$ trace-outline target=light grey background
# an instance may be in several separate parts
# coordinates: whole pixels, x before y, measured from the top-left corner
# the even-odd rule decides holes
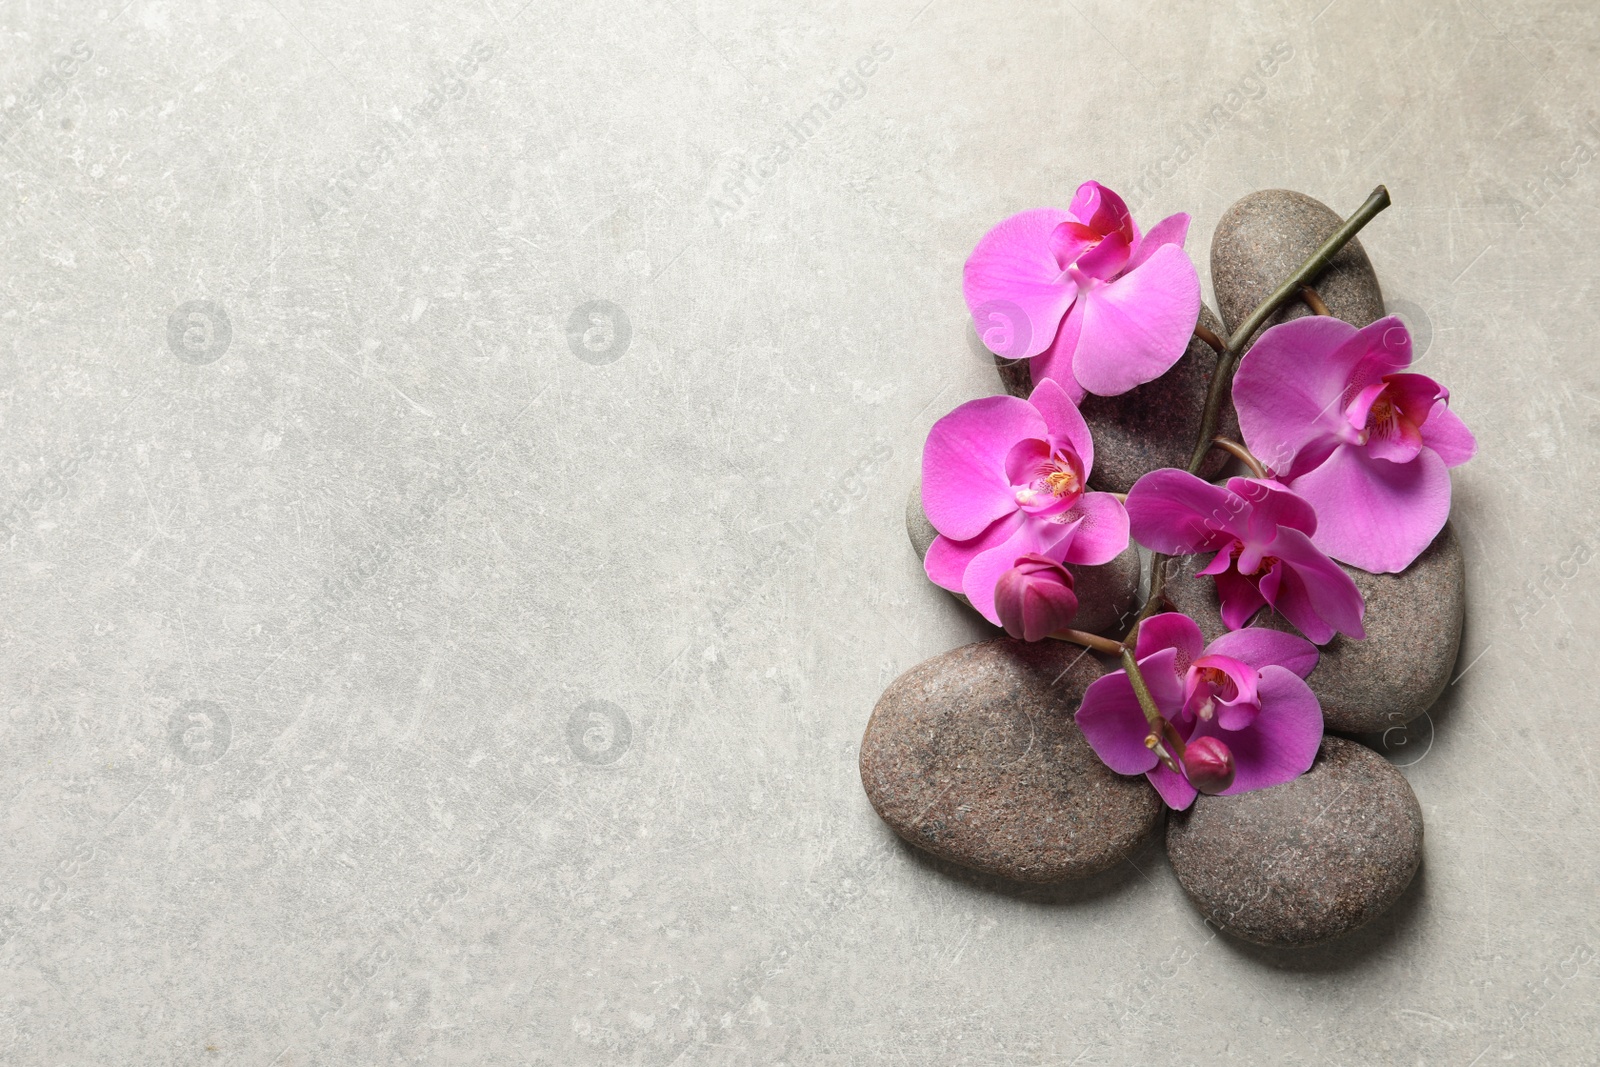
[[[1591,3],[1118,3],[477,2],[7,3],[1,5],[0,543],[0,1060],[8,1064],[1564,1064],[1594,1062],[1600,941],[1596,920],[1596,501],[1600,15]],[[1182,896],[1158,847],[1093,885],[1060,892],[1010,890],[933,864],[897,843],[868,808],[856,774],[857,741],[876,696],[903,669],[983,633],[919,573],[900,516],[930,422],[999,383],[975,352],[959,286],[961,263],[985,228],[1017,209],[1065,202],[1091,176],[1125,192],[1143,223],[1186,209],[1203,280],[1212,226],[1231,201],[1256,187],[1291,186],[1348,213],[1381,180],[1396,202],[1361,238],[1482,450],[1455,478],[1472,604],[1457,681],[1426,724],[1389,740],[1427,814],[1425,868],[1397,911],[1350,942],[1293,957],[1214,939]],[[808,137],[774,163],[771,148],[817,103]],[[857,84],[842,79],[874,47],[890,54]],[[1274,47],[1293,53],[1269,78],[1251,72]]]

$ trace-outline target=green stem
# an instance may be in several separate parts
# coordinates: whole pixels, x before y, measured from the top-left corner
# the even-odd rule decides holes
[[[1124,647],[1121,653],[1121,660],[1142,711],[1156,737],[1163,737],[1165,721],[1154,701],[1140,670],[1132,649]]]
[[[1074,643],[1101,652],[1115,655],[1122,651],[1123,646],[1117,641],[1074,629],[1061,629],[1049,635],[1053,639]]]
[[[1360,208],[1353,214],[1241,324],[1228,340],[1226,349],[1220,356],[1210,385],[1195,449],[1187,469],[1192,474],[1197,474],[1212,443],[1222,403],[1230,384],[1234,365],[1253,336],[1280,307],[1298,294],[1301,286],[1309,284],[1360,230],[1391,203],[1387,189],[1380,184]]]
[[[1250,340],[1273,314],[1312,281],[1359,231],[1391,203],[1387,188],[1379,184],[1360,208],[1354,213],[1271,294],[1260,304],[1231,336],[1221,350],[1209,387],[1196,444],[1187,467],[1188,473],[1198,475],[1207,453],[1214,447],[1218,418],[1231,381],[1234,367]],[[1159,607],[1165,576],[1165,556],[1156,552],[1152,557],[1149,596],[1124,641],[1125,646],[1134,641],[1140,624]]]

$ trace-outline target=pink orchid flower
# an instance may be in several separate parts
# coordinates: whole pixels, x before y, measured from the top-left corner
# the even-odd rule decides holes
[[[939,532],[925,558],[925,571],[936,585],[965,594],[981,615],[1000,626],[995,599],[996,584],[1026,556],[1037,555],[1056,562],[1095,565],[1109,562],[1128,547],[1128,517],[1120,502],[1111,494],[1085,491],[1093,463],[1093,443],[1083,417],[1060,384],[1045,378],[1027,399],[997,395],[968,402],[933,424],[923,452],[923,506],[930,522]]]
[[[1308,502],[1279,485],[1255,479],[1231,478],[1224,489],[1178,469],[1161,469],[1143,476],[1128,493],[1127,506],[1133,538],[1153,551],[1174,555],[1216,552],[1214,559],[1198,573],[1215,577],[1223,621],[1232,631],[1242,628],[1262,605],[1270,605],[1314,642],[1324,645],[1337,632],[1363,639],[1364,601],[1352,578],[1313,544],[1319,518]]]
[[[1309,769],[1322,739],[1323,719],[1319,702],[1304,680],[1320,658],[1314,645],[1295,635],[1259,628],[1232,631],[1206,646],[1198,626],[1184,614],[1170,613],[1153,616],[1141,625],[1134,656],[1165,725],[1158,737],[1145,718],[1125,671],[1105,675],[1090,685],[1074,718],[1091,746],[1108,767],[1119,774],[1144,774],[1170,808],[1186,809],[1201,790],[1228,796],[1288,782]]]
[[[1448,390],[1424,375],[1404,372],[1411,362],[1411,339],[1401,319],[1391,316],[1360,329],[1328,316],[1310,316],[1265,331],[1242,361],[1232,387],[1245,444],[1315,508],[1320,520],[1312,541],[1330,556],[1371,572],[1401,572],[1434,540],[1449,516],[1451,491],[1448,469],[1468,461],[1477,450],[1474,436],[1448,407]]]
[[[1079,187],[1068,211],[1042,207],[1011,216],[985,234],[965,264],[963,290],[978,331],[992,351],[1012,359],[1030,358],[1034,382],[1051,377],[1062,384],[1076,403],[1087,393],[1115,396],[1162,375],[1183,355],[1199,316],[1200,292],[1197,272],[1183,250],[1190,218],[1182,212],[1166,218],[1142,236],[1120,196],[1092,180]]]

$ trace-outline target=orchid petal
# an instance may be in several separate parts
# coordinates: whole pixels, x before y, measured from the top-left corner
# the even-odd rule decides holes
[[[1045,423],[1049,437],[1054,442],[1064,442],[1081,459],[1085,478],[1092,470],[1094,459],[1094,446],[1090,431],[1076,403],[1071,399],[1063,385],[1056,379],[1046,378],[1037,384],[1028,400],[1038,410]]]
[[[1311,538],[1297,530],[1281,529],[1269,550],[1280,559],[1277,588],[1269,592],[1265,580],[1261,590],[1273,607],[1314,642],[1321,644],[1331,640],[1335,630],[1358,640],[1364,638],[1364,600],[1357,586],[1347,573],[1318,549]]]
[[[1111,282],[1079,292],[1078,300],[1083,306],[1083,325],[1073,357],[1073,375],[1089,392],[1105,396],[1118,395],[1162,375],[1184,354],[1198,318],[1200,299],[1198,276],[1192,263],[1179,246],[1162,244],[1144,263]]]
[[[1198,724],[1193,737],[1214,736],[1224,741],[1233,754],[1236,772],[1233,784],[1219,795],[1228,796],[1285,783],[1308,771],[1314,760],[1323,735],[1323,718],[1319,703],[1307,683],[1285,667],[1270,665],[1262,669],[1259,690],[1261,711],[1249,729],[1228,731],[1215,720]]]
[[[1261,627],[1247,627],[1223,635],[1206,647],[1205,654],[1227,656],[1243,662],[1259,671],[1270,665],[1282,666],[1303,678],[1309,676],[1319,660],[1320,653],[1314,644],[1300,636]]]
[[[1217,549],[1229,543],[1241,528],[1239,517],[1243,502],[1225,490],[1184,471],[1167,468],[1147,473],[1136,482],[1127,495],[1126,505],[1133,537],[1141,544],[1153,551],[1169,554],[1186,554]]]
[[[1240,362],[1231,390],[1246,445],[1269,469],[1285,474],[1296,468],[1299,453],[1325,436],[1342,436],[1344,395],[1350,374],[1363,353],[1346,345],[1358,335],[1356,328],[1330,316],[1310,316],[1275,326],[1261,334]]]
[[[1131,250],[1129,239],[1120,233],[1114,233],[1107,236],[1093,248],[1083,253],[1073,265],[1076,271],[1085,277],[1108,282],[1123,272],[1128,263]]]
[[[933,583],[952,592],[961,592],[964,575],[973,560],[979,555],[1008,541],[1026,520],[1026,516],[1018,510],[996,521],[975,538],[959,541],[938,534],[931,544],[924,561],[925,572]]]
[[[1231,569],[1214,575],[1219,600],[1220,614],[1223,622],[1231,631],[1245,627],[1254,616],[1268,601],[1256,584],[1240,574],[1237,569]]]
[[[1186,810],[1193,802],[1198,794],[1194,786],[1183,776],[1174,772],[1158,761],[1157,766],[1146,773],[1147,779],[1156,790],[1168,807],[1174,810]]]
[[[940,533],[960,541],[979,535],[989,524],[1017,507],[1014,492],[1004,475],[1006,457],[1015,442],[1029,437],[1042,438],[1046,431],[1045,421],[1029,402],[1010,396],[994,396],[967,402],[933,424],[923,450],[923,504],[928,520]]]
[[[1334,558],[1374,573],[1401,572],[1433,541],[1449,516],[1451,485],[1446,465],[1438,453],[1425,448],[1410,463],[1398,464],[1369,456],[1363,449],[1341,445],[1322,465],[1294,480],[1290,487],[1315,506],[1320,522],[1312,541],[1321,551]]]
[[[1090,180],[1079,185],[1067,212],[1076,220],[1101,236],[1119,233],[1132,242],[1136,232],[1130,212],[1123,198],[1114,191],[1098,182]]]
[[[1136,661],[1141,662],[1161,649],[1172,648],[1178,652],[1173,665],[1176,674],[1182,675],[1193,661],[1201,655],[1205,648],[1204,638],[1198,625],[1187,615],[1175,611],[1153,615],[1140,624],[1135,651]]]
[[[1084,308],[1081,301],[1075,301],[1064,316],[1057,331],[1047,349],[1030,362],[1029,369],[1033,381],[1054,380],[1063,387],[1075,404],[1081,403],[1087,394],[1081,383],[1074,377],[1072,367],[1074,355],[1080,339],[1084,318]]]
[[[1181,248],[1185,243],[1191,219],[1187,213],[1179,213],[1168,217],[1157,223],[1136,243],[1126,269],[1130,271],[1141,265],[1161,246],[1171,244]]]
[[[1091,492],[1085,494],[1067,511],[1052,518],[1052,522],[1068,522],[1077,524],[1074,536],[1063,557],[1066,563],[1094,566],[1110,562],[1126,550],[1129,542],[1129,519],[1123,504],[1110,493]]]
[[[1010,334],[1001,345],[1000,355],[1015,359],[1035,356],[1050,345],[1076,293],[1076,284],[1065,276],[1054,255],[1052,233],[1068,215],[1054,208],[1038,208],[1011,216],[986,233],[967,260],[963,272],[963,295],[976,320],[992,314],[1002,319]],[[975,322],[986,344],[990,344],[987,321]],[[1024,321],[1009,321],[1019,311]]]
[[[1454,467],[1466,462],[1474,456],[1477,448],[1475,437],[1455,413],[1450,409],[1444,400],[1435,402],[1427,419],[1422,425],[1423,445],[1436,452],[1447,467]]]
[[[1301,530],[1309,535],[1315,532],[1318,522],[1316,511],[1309,502],[1291,490],[1279,484],[1251,478],[1234,477],[1228,480],[1227,489],[1250,503],[1250,514],[1246,527],[1248,538],[1268,540],[1277,526],[1286,526]]]

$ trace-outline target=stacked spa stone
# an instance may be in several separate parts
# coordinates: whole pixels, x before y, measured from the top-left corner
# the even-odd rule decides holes
[[[1270,946],[1299,947],[1339,937],[1370,921],[1398,901],[1420,865],[1423,831],[1420,806],[1403,776],[1376,752],[1338,733],[1371,739],[1423,716],[1445,687],[1457,657],[1464,615],[1464,567],[1459,539],[1448,524],[1431,546],[1402,574],[1372,574],[1346,566],[1366,600],[1366,641],[1331,640],[1308,681],[1322,704],[1328,734],[1309,773],[1281,786],[1229,797],[1201,795],[1190,809],[1165,820],[1168,857],[1181,885],[1206,918],[1235,937]],[[1119,864],[1162,825],[1163,804],[1144,778],[1116,775],[1095,757],[1072,717],[1089,683],[1117,666],[1111,659],[1064,642],[1025,643],[999,637],[944,653],[904,674],[885,691],[869,721],[859,756],[863,783],[876,812],[905,840],[947,861],[1020,882],[1053,882],[1086,877]],[[1220,335],[1233,330],[1342,223],[1332,209],[1297,192],[1270,190],[1248,195],[1227,211],[1214,234],[1210,262],[1220,318],[1203,306],[1200,323]],[[1089,397],[1082,409],[1096,441],[1093,488],[1123,493],[1147,470],[1188,465],[1216,353],[1196,339],[1168,375],[1117,398]],[[1121,637],[1139,604],[1138,550],[1101,567],[1073,567],[1081,630]],[[1313,283],[1331,314],[1361,327],[1385,314],[1378,280],[1359,242],[1352,239]],[[1224,632],[1213,581],[1195,574],[1206,556],[1170,560],[1165,592],[1169,607],[1194,617],[1209,641]],[[907,507],[908,535],[920,560],[935,537],[914,485]],[[1005,390],[1025,398],[1032,388],[1027,364],[996,359]],[[1312,313],[1296,299],[1268,320],[1270,325]],[[1292,631],[1284,619],[1265,609],[1250,624]],[[1237,418],[1228,403],[1217,432],[1238,439]],[[1214,480],[1224,475],[1226,457],[1217,452],[1201,473]]]

